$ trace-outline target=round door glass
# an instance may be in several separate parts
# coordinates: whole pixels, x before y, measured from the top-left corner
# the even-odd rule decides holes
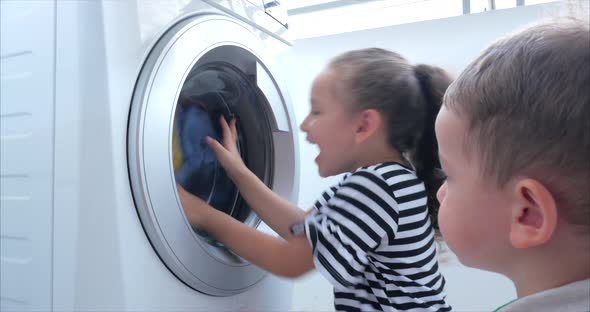
[[[205,142],[207,135],[219,141],[223,140],[219,117],[223,116],[228,123],[233,117],[232,109],[236,104],[240,95],[240,91],[235,79],[229,73],[210,66],[199,70],[186,81],[181,92],[175,115],[173,133],[173,162],[176,181],[189,192],[199,197],[214,207],[228,214],[232,214],[238,198],[237,189],[218,162],[215,155]]]
[[[221,142],[223,134],[220,123],[222,116],[229,123],[232,118],[237,119],[237,145],[241,155],[247,165],[269,185],[268,166],[272,144],[268,136],[270,132],[268,123],[260,122],[266,119],[264,110],[260,110],[262,98],[259,90],[249,79],[247,73],[228,63],[222,62],[212,62],[201,65],[197,64],[187,77],[180,93],[175,112],[172,139],[172,157],[176,182],[189,192],[205,201],[215,208],[241,221],[255,226],[259,220],[239,195],[238,190],[219,163],[214,153],[206,143],[206,138],[210,137]],[[220,245],[206,234],[196,229],[198,234],[210,243]]]

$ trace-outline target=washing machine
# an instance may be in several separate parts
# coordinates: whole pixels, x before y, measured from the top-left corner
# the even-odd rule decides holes
[[[276,193],[294,202],[297,198],[299,181],[297,128],[289,96],[275,65],[277,55],[290,47],[284,11],[279,1],[255,0],[161,0],[23,1],[1,0],[1,11],[1,139],[1,211],[0,311],[288,311],[291,305],[291,282],[265,273],[198,229],[192,229],[184,214],[175,189],[178,183],[226,213],[256,229],[274,235],[244,201],[202,139],[206,136],[220,138],[219,118],[237,118],[240,153],[248,167]]]

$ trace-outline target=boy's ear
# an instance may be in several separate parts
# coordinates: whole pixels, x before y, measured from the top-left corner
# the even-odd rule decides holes
[[[510,233],[510,240],[513,247],[518,248],[527,248],[542,245],[550,239],[557,225],[557,207],[553,196],[549,190],[542,184],[535,179],[526,178],[517,182],[514,187],[514,201],[513,199]]]
[[[382,118],[380,113],[374,109],[367,109],[360,112],[356,124],[356,130],[355,143],[361,143],[374,134],[380,126],[382,122]]]

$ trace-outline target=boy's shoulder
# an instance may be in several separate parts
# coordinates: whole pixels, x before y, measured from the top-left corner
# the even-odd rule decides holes
[[[590,279],[586,279],[537,293],[515,300],[495,310],[495,311],[500,312],[533,311],[562,311],[583,312],[590,311]]]

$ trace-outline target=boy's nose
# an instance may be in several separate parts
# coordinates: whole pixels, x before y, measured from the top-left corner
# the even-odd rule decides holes
[[[437,198],[440,204],[443,201],[446,195],[446,186],[447,188],[446,180],[437,192]]]

